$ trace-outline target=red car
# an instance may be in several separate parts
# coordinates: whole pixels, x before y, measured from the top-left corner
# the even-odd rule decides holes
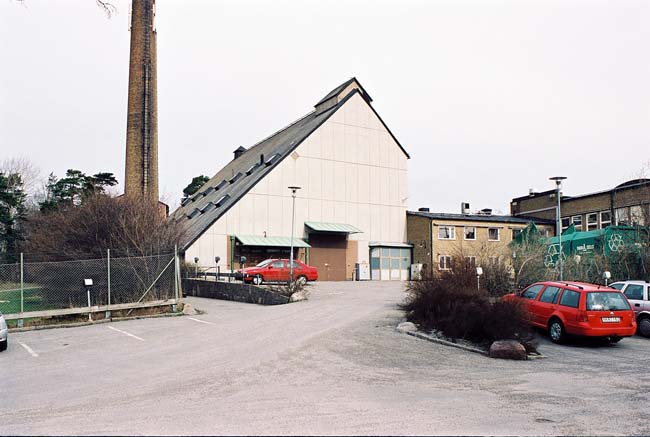
[[[636,324],[634,312],[624,294],[618,290],[605,286],[571,281],[567,282],[544,281],[533,284],[521,291],[504,296],[504,300],[521,302],[528,314],[530,324],[548,330],[551,340],[556,343],[560,343],[569,335],[575,335],[604,338],[613,343],[617,342],[624,337],[633,336],[636,330]]]
[[[242,277],[244,282],[251,282],[257,285],[267,282],[288,282],[290,276],[289,259],[267,259],[252,267],[245,268],[238,271],[238,277]],[[305,283],[309,281],[314,281],[318,279],[318,272],[316,268],[297,260],[293,260],[293,275],[296,280]]]

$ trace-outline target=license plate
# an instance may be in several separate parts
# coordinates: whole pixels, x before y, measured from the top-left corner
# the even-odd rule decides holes
[[[603,317],[601,319],[603,323],[616,323],[620,322],[620,317]]]

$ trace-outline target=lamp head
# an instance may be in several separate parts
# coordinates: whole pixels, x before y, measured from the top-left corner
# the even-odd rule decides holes
[[[556,185],[559,187],[561,184],[563,180],[567,179],[567,177],[561,176],[553,176],[555,177],[550,177],[549,180],[555,181]]]

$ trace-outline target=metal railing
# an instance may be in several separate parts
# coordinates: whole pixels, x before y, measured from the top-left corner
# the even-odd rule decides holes
[[[110,319],[112,311],[167,305],[176,306],[181,300],[180,283],[180,263],[176,253],[148,256],[111,257],[111,251],[107,250],[105,258],[100,259],[48,262],[25,262],[22,253],[19,263],[0,265],[0,310],[8,320],[18,320],[18,327],[22,326],[23,319],[88,313],[90,320],[94,313],[105,312],[105,317]]]

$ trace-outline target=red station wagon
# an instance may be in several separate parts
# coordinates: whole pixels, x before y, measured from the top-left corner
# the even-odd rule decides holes
[[[290,274],[289,263],[289,259],[267,259],[252,267],[248,267],[238,271],[237,276],[241,278],[246,282],[251,282],[258,285],[264,282],[288,282]],[[293,275],[296,280],[305,283],[308,281],[314,281],[318,279],[318,272],[315,267],[309,266],[298,260],[294,260],[293,271]]]
[[[618,290],[609,287],[586,283],[576,282],[565,282],[546,281],[533,284],[521,291],[504,296],[504,300],[509,300],[521,302],[527,311],[531,325],[548,330],[551,340],[556,343],[560,343],[566,338],[567,334],[594,337],[602,337],[611,342],[618,342],[624,337],[633,336],[636,330],[635,315],[625,295]]]

